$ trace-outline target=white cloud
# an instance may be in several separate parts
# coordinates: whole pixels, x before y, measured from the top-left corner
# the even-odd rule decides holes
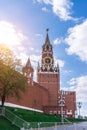
[[[28,38],[20,31],[16,28],[16,26],[8,22],[4,21],[0,21],[0,42],[1,44],[5,44],[9,46],[10,47],[16,46],[17,45],[18,46],[22,44],[20,43]]]
[[[59,66],[61,69],[64,65],[66,63],[62,60],[58,59]]]
[[[71,54],[69,55],[74,54],[78,56],[79,56],[82,61],[86,61],[87,63],[87,19],[82,23],[80,24],[68,29],[68,35],[65,39],[65,41],[69,46],[67,49],[68,54]]]
[[[53,0],[53,12],[61,19],[66,21],[67,20],[73,20],[73,18],[71,16],[71,8],[73,4],[70,0]]]
[[[65,74],[69,74],[73,72],[72,70],[63,70],[64,75]]]
[[[29,48],[31,49],[29,50],[34,51],[34,48],[32,47]]]
[[[30,58],[32,66],[34,69],[34,77],[33,78],[35,82],[37,79],[37,68],[38,62],[42,61],[41,60],[41,55],[31,55]]]
[[[72,3],[71,0],[34,0],[41,4],[42,3],[47,4],[52,6],[53,13],[57,15],[60,19],[65,21],[68,20],[72,20],[76,21],[79,19],[75,18],[74,18],[70,15],[72,15],[72,10],[71,9],[73,5],[73,1]]]
[[[65,62],[62,60],[54,58],[55,62],[55,65],[59,64],[59,68],[65,67],[64,66]]]
[[[37,33],[37,34],[34,35],[37,37],[42,38],[43,37],[42,34]]]
[[[22,58],[22,64],[24,67],[26,63],[29,57],[30,56],[24,53],[20,53],[20,55],[18,56],[21,60]]]
[[[37,0],[37,2],[42,3],[42,0]]]
[[[49,10],[45,7],[44,6],[41,10],[45,12],[49,12]]]
[[[67,83],[71,86],[76,85],[76,80],[77,79],[74,78],[70,79],[71,80]]]
[[[70,86],[70,89],[76,91],[77,99],[77,101],[86,102],[87,102],[87,76],[80,76],[82,77],[73,78],[68,82]]]
[[[55,39],[54,39],[53,43],[56,45],[61,44],[63,40],[62,38],[57,38]]]
[[[53,0],[35,0],[39,3],[43,3],[48,4],[52,4]]]
[[[31,61],[34,66],[36,65],[37,66],[38,61],[41,61],[41,56],[37,55],[31,55],[30,57]]]

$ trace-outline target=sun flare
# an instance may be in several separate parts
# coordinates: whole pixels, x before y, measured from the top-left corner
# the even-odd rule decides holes
[[[21,45],[21,42],[27,38],[16,28],[16,26],[8,22],[4,21],[0,21],[0,44],[5,44],[9,47],[13,47]]]

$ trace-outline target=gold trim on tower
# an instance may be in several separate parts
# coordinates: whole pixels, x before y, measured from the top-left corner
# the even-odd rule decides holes
[[[50,57],[46,57],[43,59],[43,63],[47,65],[53,64],[52,63],[52,58]]]

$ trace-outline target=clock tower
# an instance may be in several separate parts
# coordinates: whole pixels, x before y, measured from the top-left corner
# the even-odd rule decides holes
[[[42,51],[41,66],[38,62],[37,73],[37,82],[42,86],[48,90],[49,94],[49,106],[57,106],[58,104],[58,93],[60,89],[60,78],[59,67],[58,63],[56,66],[55,64],[53,54],[53,48],[51,43],[50,42],[48,33],[49,29],[46,29],[46,33],[47,31],[45,42],[42,46]]]

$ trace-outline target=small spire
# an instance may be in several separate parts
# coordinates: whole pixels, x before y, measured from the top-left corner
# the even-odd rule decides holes
[[[57,70],[59,73],[59,65],[57,61]]]
[[[59,65],[57,61],[57,66],[59,69]]]
[[[40,69],[40,65],[38,61],[37,71],[41,70]]]
[[[39,62],[38,60],[38,65],[37,67],[39,70],[40,66]]]
[[[27,69],[29,67],[31,67],[31,65],[30,58],[28,58],[26,65]]]

